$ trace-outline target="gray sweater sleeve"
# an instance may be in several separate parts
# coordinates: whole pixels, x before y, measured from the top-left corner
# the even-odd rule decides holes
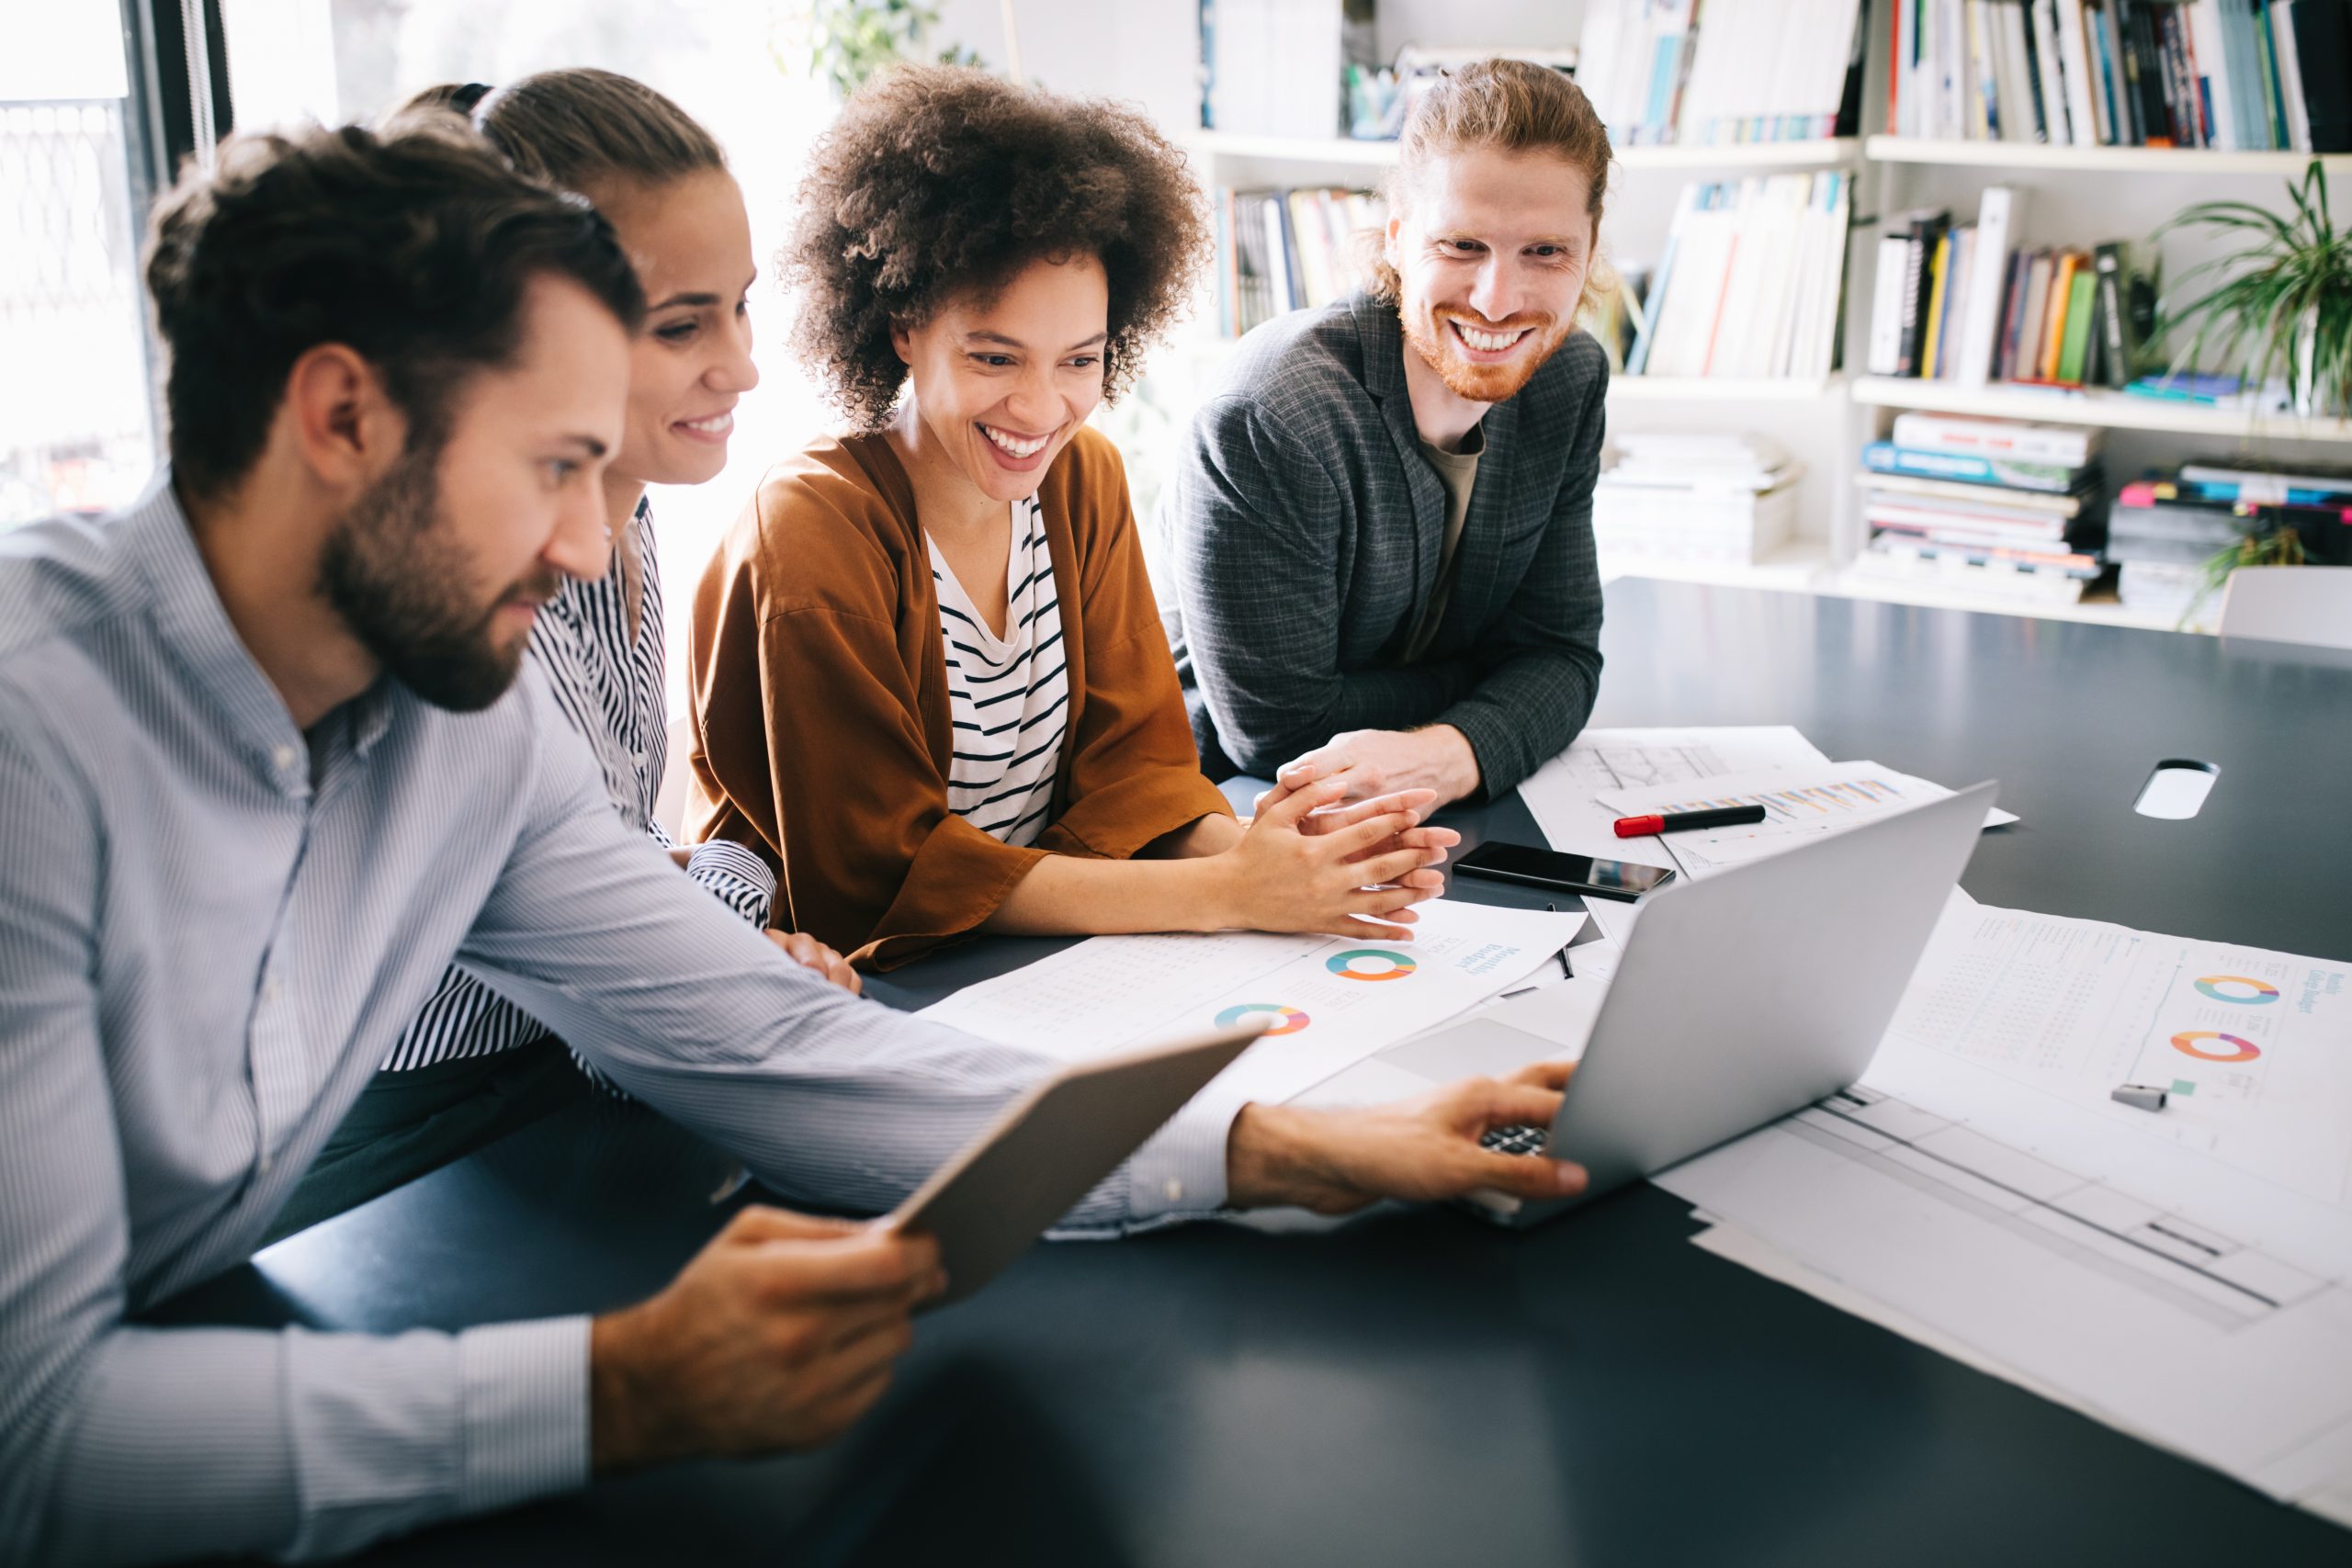
[[[1340,570],[1344,503],[1340,485],[1321,457],[1260,403],[1227,394],[1200,410],[1176,474],[1172,502],[1182,525],[1174,530],[1186,646],[1221,746],[1237,768],[1262,776],[1343,731],[1424,724],[1471,693],[1473,670],[1460,660],[1344,672],[1340,670]]]
[[[1602,661],[1599,642],[1604,611],[1591,525],[1592,497],[1604,434],[1607,376],[1593,377],[1571,457],[1536,556],[1501,617],[1478,646],[1475,684],[1437,716],[1463,731],[1476,756],[1486,794],[1492,798],[1511,789],[1568,745],[1582,729],[1594,706]]]

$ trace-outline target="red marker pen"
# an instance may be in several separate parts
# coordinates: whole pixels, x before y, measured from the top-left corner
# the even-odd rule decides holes
[[[1758,805],[1667,814],[1656,814],[1618,818],[1612,826],[1618,838],[1642,837],[1669,832],[1762,823],[1768,815],[1765,806]]]

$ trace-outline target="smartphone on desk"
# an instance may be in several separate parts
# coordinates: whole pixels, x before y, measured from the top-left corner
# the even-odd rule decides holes
[[[1571,854],[1499,840],[1487,840],[1452,865],[1460,874],[1629,902],[1675,879],[1675,870],[1617,860]]]

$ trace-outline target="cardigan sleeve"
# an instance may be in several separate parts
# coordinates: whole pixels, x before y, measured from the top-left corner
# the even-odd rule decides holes
[[[1044,852],[1006,846],[948,811],[946,784],[925,737],[906,633],[888,612],[896,598],[890,565],[850,519],[825,516],[772,528],[779,508],[832,510],[810,484],[767,484],[707,573],[695,604],[691,657],[695,685],[693,837],[725,837],[752,848],[779,871],[775,919],[866,962],[896,963],[980,924]],[[801,549],[823,531],[832,547]]]
[[[1078,561],[1080,638],[1078,655],[1082,700],[1066,744],[1067,804],[1037,840],[1043,849],[1102,858],[1130,858],[1157,840],[1210,815],[1233,815],[1223,794],[1204,776],[1148,572],[1119,455],[1110,441],[1086,430],[1074,444],[1065,498]]]

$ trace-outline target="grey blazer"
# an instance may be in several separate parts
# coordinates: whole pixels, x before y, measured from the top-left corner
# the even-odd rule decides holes
[[[1171,630],[1196,739],[1212,778],[1240,772],[1262,775],[1344,730],[1453,724],[1469,739],[1489,795],[1503,794],[1572,741],[1592,709],[1600,676],[1602,604],[1590,525],[1591,492],[1599,469],[1608,366],[1599,343],[1577,331],[1519,393],[1484,416],[1485,444],[1457,555],[1454,588],[1432,645],[1418,663],[1399,659],[1436,587],[1446,513],[1444,487],[1420,453],[1404,376],[1405,344],[1396,309],[1361,293],[1321,310],[1283,316],[1250,334],[1220,390],[1197,411],[1162,513],[1180,605]]]

